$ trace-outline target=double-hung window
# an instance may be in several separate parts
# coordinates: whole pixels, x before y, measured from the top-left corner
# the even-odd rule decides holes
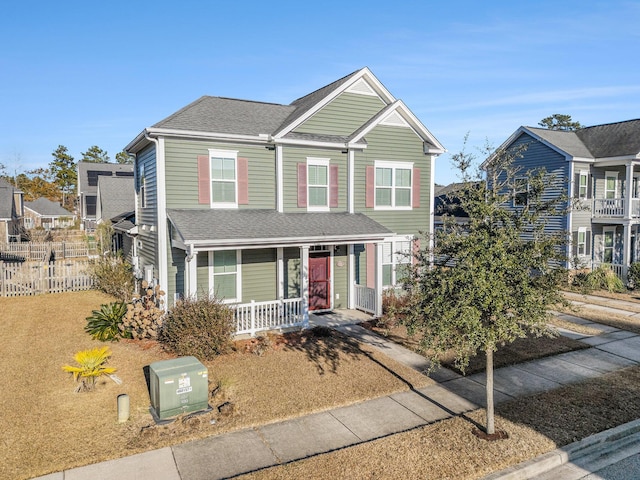
[[[529,190],[528,179],[524,177],[514,179],[514,185],[513,206],[523,206],[528,204],[528,196]]]
[[[238,204],[237,171],[237,151],[213,150],[209,150],[211,170],[211,206],[215,208],[236,208]]]
[[[578,197],[581,199],[586,199],[588,195],[588,173],[585,171],[580,171],[579,174]]]
[[[315,158],[307,158],[307,196],[308,200],[307,207],[310,211],[329,211],[330,186],[329,159]]]
[[[146,207],[146,181],[144,164],[140,164],[139,169],[139,204],[140,208]]]
[[[606,172],[605,177],[605,199],[613,199],[617,198],[617,194],[618,172]]]
[[[586,250],[587,252],[586,245],[587,235],[586,228],[582,227],[580,227],[578,231],[577,238],[577,255],[582,256],[586,255]]]
[[[240,263],[238,250],[224,250],[220,251],[211,252],[210,257],[212,289],[214,296],[225,303],[233,303],[240,300],[240,282],[239,267]]]
[[[411,209],[412,205],[412,176],[413,164],[405,162],[383,162],[377,161],[375,164],[375,209]]]
[[[408,266],[412,263],[411,246],[411,241],[407,240],[395,240],[397,241],[386,242],[382,243],[382,283],[384,287],[388,287],[393,286],[403,281],[408,272]]]

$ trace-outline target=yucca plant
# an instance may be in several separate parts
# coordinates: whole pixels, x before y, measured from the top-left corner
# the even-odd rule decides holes
[[[121,330],[120,326],[127,311],[127,305],[123,302],[113,302],[113,303],[101,305],[100,310],[93,310],[92,315],[86,318],[87,322],[85,329],[93,338],[102,341],[117,341],[119,336],[126,338],[131,338],[131,332],[125,329]]]
[[[79,383],[74,392],[90,391],[94,389],[97,378],[103,375],[112,375],[117,369],[105,366],[109,358],[112,354],[107,346],[76,352],[74,359],[79,366],[74,366],[66,365],[62,367],[63,370],[72,374],[75,381]]]

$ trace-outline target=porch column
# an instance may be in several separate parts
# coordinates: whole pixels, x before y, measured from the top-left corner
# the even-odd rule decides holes
[[[303,322],[304,328],[308,328],[309,324],[309,283],[308,279],[309,269],[308,265],[309,263],[309,246],[300,246],[300,289],[302,308]]]
[[[347,305],[349,309],[355,309],[355,278],[356,280],[355,271],[355,263],[354,244],[349,244],[348,247],[348,305]]]
[[[277,291],[278,299],[283,299],[285,295],[284,294],[285,290],[284,279],[284,269],[283,250],[282,246],[276,249],[277,255],[277,280],[278,284],[277,287]]]
[[[193,298],[197,295],[197,252],[192,252],[186,256],[185,260],[186,272],[186,279],[185,292],[186,296]]]
[[[624,218],[631,219],[633,191],[632,193],[633,179],[633,162],[629,161],[626,165],[626,179],[625,183],[624,204]],[[626,264],[628,258],[625,253],[624,260]],[[627,237],[625,232],[625,234],[625,240]]]
[[[630,264],[631,256],[631,227],[628,220],[624,222],[623,229],[623,248],[622,271],[622,275],[624,280],[626,281],[627,275],[627,271]]]
[[[383,251],[383,247],[381,242],[374,243],[375,253],[375,295],[376,299],[375,306],[375,317],[382,317],[383,310],[382,307],[383,276],[382,267]]]

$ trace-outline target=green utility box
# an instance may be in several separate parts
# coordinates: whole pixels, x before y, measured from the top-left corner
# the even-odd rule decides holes
[[[161,420],[184,413],[200,411],[208,409],[208,369],[192,355],[175,359],[154,362],[149,366],[150,386],[151,412],[154,417]]]

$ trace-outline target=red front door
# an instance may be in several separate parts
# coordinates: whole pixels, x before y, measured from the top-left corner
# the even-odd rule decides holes
[[[331,295],[330,274],[330,256],[328,252],[310,253],[309,260],[309,310],[323,310],[331,308],[330,295]]]

